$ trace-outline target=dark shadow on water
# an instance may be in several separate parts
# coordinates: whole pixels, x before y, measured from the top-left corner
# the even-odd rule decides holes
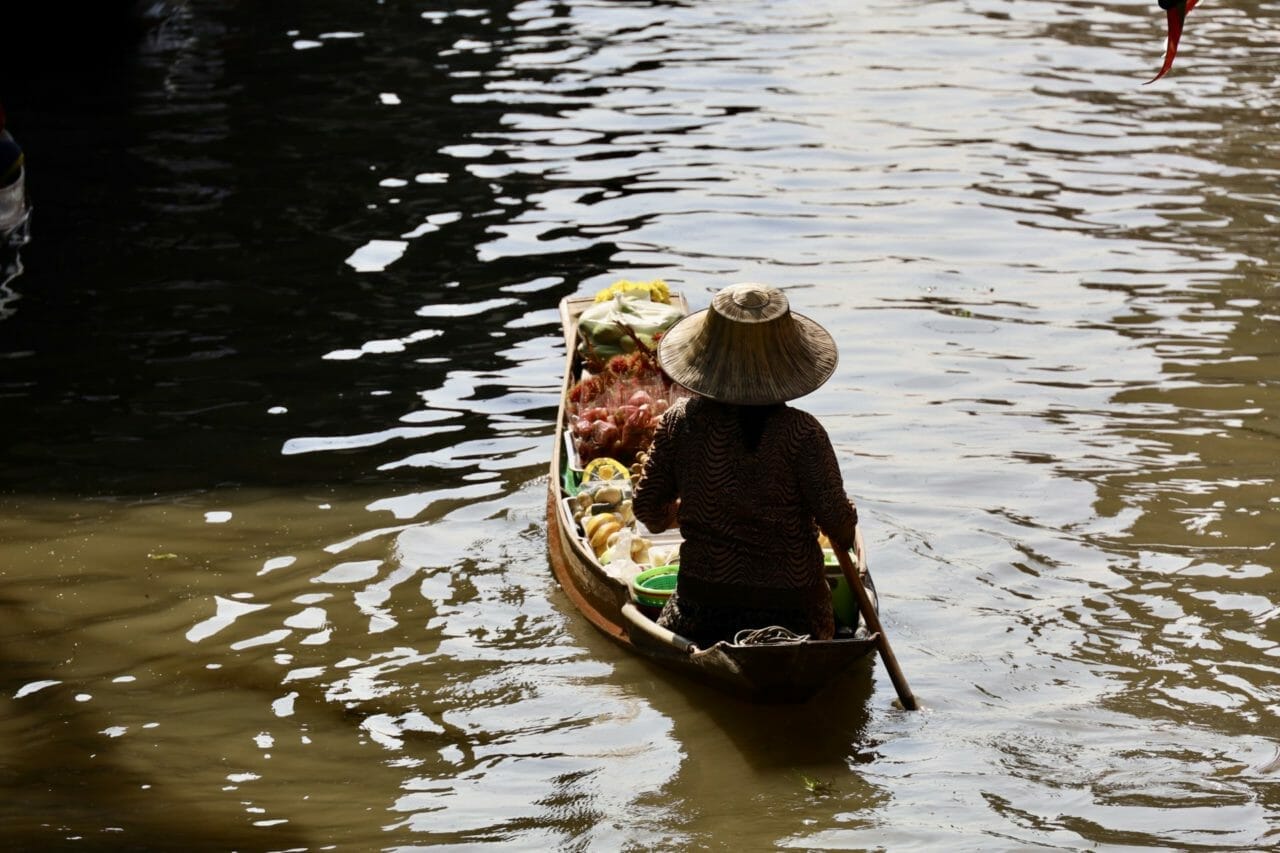
[[[459,53],[453,44],[473,38],[502,47],[510,38],[510,3],[489,4],[489,16],[452,15],[435,24],[409,4],[376,5],[359,12],[335,0],[300,7],[191,1],[155,32],[93,53],[93,74],[56,63],[25,65],[10,57],[0,87],[12,128],[26,148],[33,215],[14,314],[0,324],[0,493],[146,495],[219,487],[414,482],[414,468],[383,468],[416,452],[435,452],[455,439],[378,437],[427,407],[422,400],[461,373],[477,387],[436,404],[460,412],[471,438],[495,434],[489,419],[467,411],[511,390],[505,374],[518,369],[517,348],[533,338],[555,346],[554,309],[560,297],[579,290],[582,279],[609,273],[617,246],[597,237],[506,256],[479,251],[507,226],[538,210],[538,195],[558,185],[540,173],[484,178],[475,169],[508,165],[504,150],[459,158],[451,150],[503,134],[510,105],[485,99],[488,79],[504,77],[502,49]],[[453,217],[438,230],[408,239],[403,257],[382,270],[358,271],[346,261],[373,240],[397,240],[433,216]],[[286,457],[281,449],[291,438],[370,436],[370,442],[338,451]],[[298,48],[294,38],[351,30],[360,38],[331,38],[315,49]],[[555,112],[575,97],[563,92],[547,103],[521,103],[522,113]],[[488,304],[484,311],[418,315],[422,306]],[[403,351],[346,356],[371,343],[406,341]],[[512,412],[535,426],[555,416],[548,405]],[[601,180],[589,189],[611,193],[633,192],[624,181]],[[378,101],[383,92],[415,93],[393,109]],[[534,69],[528,83],[556,72]]]

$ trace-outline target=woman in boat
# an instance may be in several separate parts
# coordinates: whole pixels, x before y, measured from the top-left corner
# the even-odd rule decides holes
[[[640,474],[633,502],[635,516],[655,533],[678,525],[682,534],[679,583],[657,621],[705,649],[743,629],[779,626],[814,639],[831,639],[835,624],[818,533],[823,531],[836,549],[853,546],[858,513],[845,492],[840,469],[828,435],[815,417],[785,404],[820,387],[836,369],[837,349],[831,335],[812,319],[791,312],[786,296],[778,289],[758,284],[737,284],[717,292],[709,308],[684,318],[664,334],[658,346],[658,360],[669,378],[698,395],[676,402],[662,417]]]

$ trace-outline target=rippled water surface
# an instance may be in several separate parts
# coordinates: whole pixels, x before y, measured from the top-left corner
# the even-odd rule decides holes
[[[52,49],[6,64],[1,97],[28,158],[33,238],[0,306],[0,744],[5,845],[21,849],[402,850],[415,849],[1261,850],[1280,843],[1280,428],[1280,141],[1280,15],[1271,3],[1205,1],[1192,13],[1173,75],[1146,87],[1163,54],[1163,20],[1153,2],[401,2],[225,3],[191,0],[135,46],[96,53],[94,72],[70,71]],[[860,507],[887,633],[925,712],[903,713],[877,661],[799,709],[744,706],[626,656],[578,618],[549,575],[544,528],[545,475],[564,351],[556,303],[624,277],[662,277],[702,308],[716,288],[743,279],[776,283],[839,338],[842,362],[832,381],[799,404],[827,424]]]

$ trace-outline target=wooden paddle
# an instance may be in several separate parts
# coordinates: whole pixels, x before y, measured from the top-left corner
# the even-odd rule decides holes
[[[859,571],[853,563],[847,550],[838,548],[833,548],[844,575],[858,601],[859,609],[868,629],[876,635],[876,644],[883,662],[895,687],[902,707],[907,710],[918,710],[918,704],[899,666],[880,621],[876,610],[863,584]]]

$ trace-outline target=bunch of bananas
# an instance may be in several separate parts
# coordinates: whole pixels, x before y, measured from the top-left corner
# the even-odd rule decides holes
[[[649,560],[649,541],[635,533],[635,518],[630,499],[623,490],[612,486],[607,486],[591,492],[581,492],[574,500],[574,517],[580,525],[587,541],[596,557],[607,562],[620,555],[610,553],[623,531],[632,531],[628,557],[634,562],[643,564]]]
[[[582,521],[582,526],[588,542],[594,554],[599,558],[616,538],[624,526],[621,518],[617,513],[606,512],[587,516]]]

